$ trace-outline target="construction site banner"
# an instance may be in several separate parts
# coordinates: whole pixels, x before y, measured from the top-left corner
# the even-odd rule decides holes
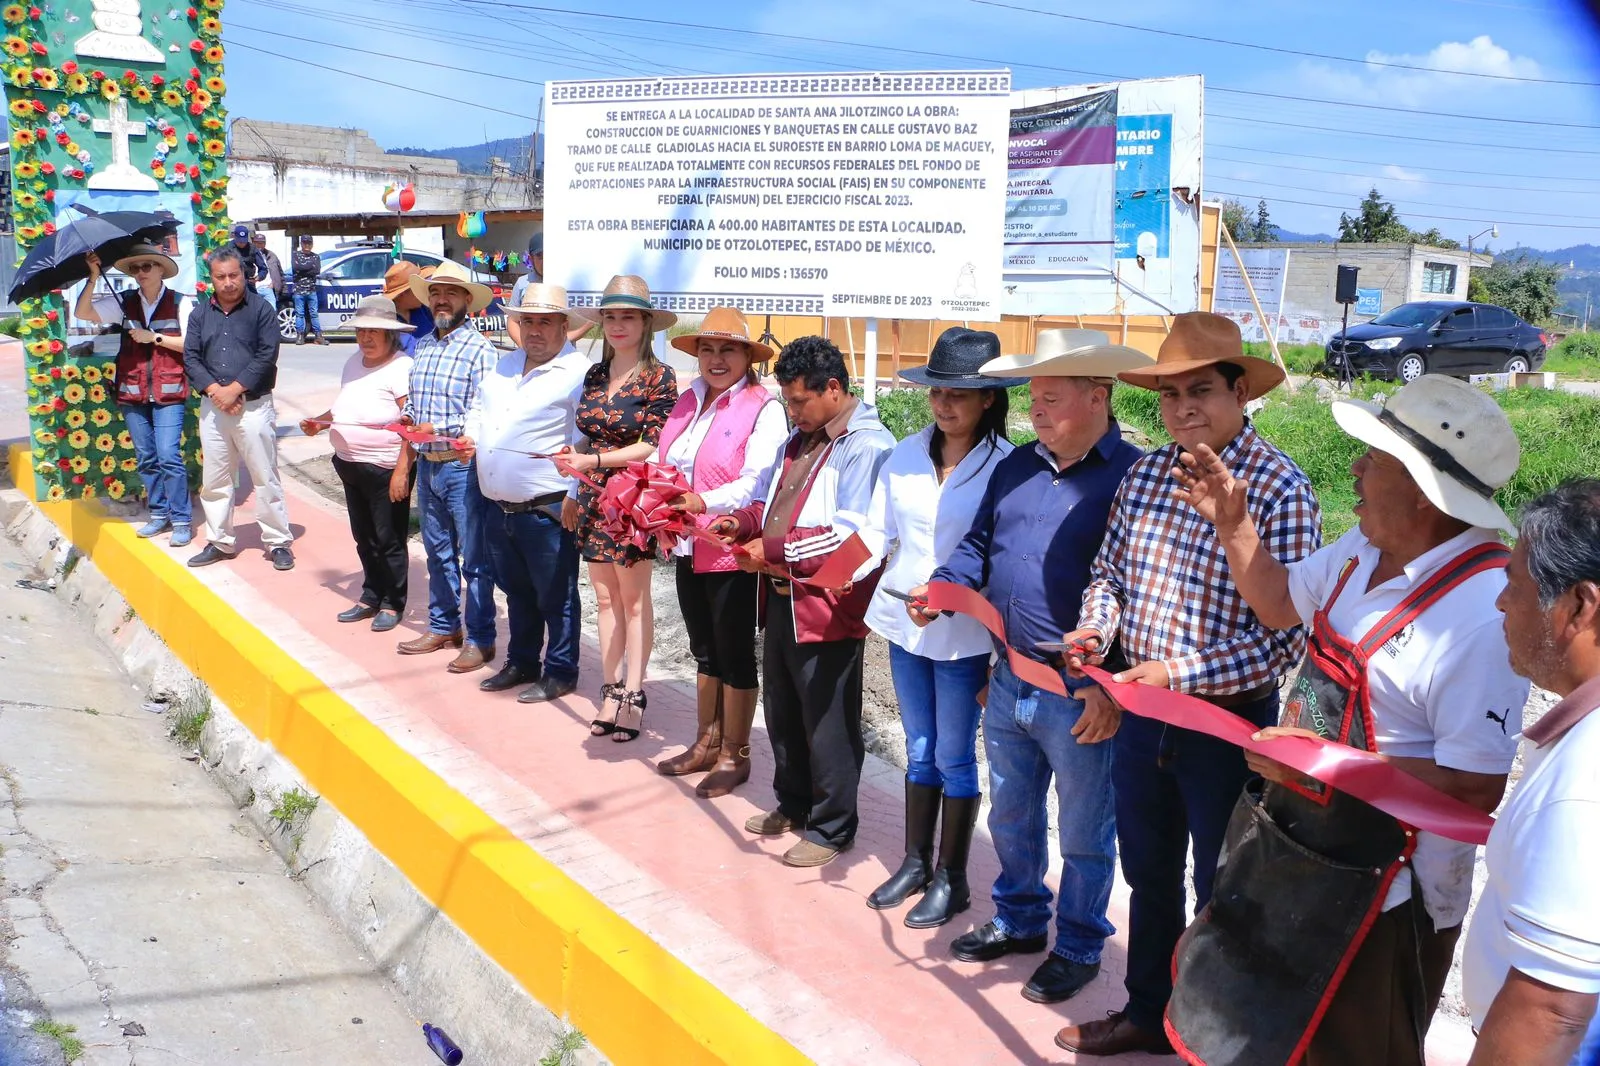
[[[1008,244],[1004,311],[1019,315],[1167,315],[1199,309],[1201,245],[1202,81],[1198,76],[1181,77],[1019,91],[1012,96],[1013,146],[1019,123],[1055,110],[1082,107],[1085,101],[1110,96],[1114,134],[1110,193],[1102,166],[1059,167],[1049,197],[1070,206],[1074,233],[1094,236],[1088,243],[1047,248],[1027,262]],[[1014,162],[1007,237],[1037,190],[1032,184],[1019,185]]]
[[[1005,239],[1007,273],[1047,274],[1090,269],[1108,273],[1112,270],[1115,244],[1114,209],[1117,184],[1117,93],[1113,90],[1017,110],[1011,112]]]
[[[550,276],[565,282],[575,306],[593,306],[614,274],[640,274],[662,308],[693,315],[726,304],[751,313],[992,321],[1000,316],[1010,75],[1004,71],[752,75],[551,82],[547,90],[545,241]]]

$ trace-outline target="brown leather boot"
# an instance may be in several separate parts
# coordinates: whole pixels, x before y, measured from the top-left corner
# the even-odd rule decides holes
[[[696,788],[697,795],[703,798],[713,798],[729,794],[749,778],[750,735],[756,708],[758,689],[740,689],[722,685],[722,733],[719,755],[715,766]]]
[[[658,771],[665,776],[681,776],[710,770],[717,762],[720,750],[723,687],[719,679],[703,674],[696,674],[698,731],[696,741],[686,752],[657,764]]]
[[[459,648],[463,645],[463,633],[459,630],[451,634],[426,633],[419,637],[402,642],[397,647],[398,653],[404,655],[428,654],[448,647]]]

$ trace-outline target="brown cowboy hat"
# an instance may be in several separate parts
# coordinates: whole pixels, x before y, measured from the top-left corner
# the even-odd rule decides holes
[[[399,260],[391,265],[384,274],[383,285],[380,295],[392,300],[410,288],[410,279],[418,274],[419,270],[416,264],[406,260]]]
[[[1169,334],[1160,347],[1155,364],[1147,369],[1123,371],[1117,375],[1120,380],[1135,386],[1153,390],[1159,389],[1162,379],[1223,362],[1233,363],[1243,368],[1248,400],[1258,399],[1283,382],[1286,375],[1275,363],[1244,354],[1240,329],[1233,320],[1207,311],[1176,314]]]
[[[751,339],[746,317],[740,310],[729,307],[716,307],[707,312],[697,332],[674,338],[670,342],[671,346],[692,356],[698,356],[698,343],[701,339],[732,340],[746,345],[752,362],[766,363],[775,353],[771,347]]]

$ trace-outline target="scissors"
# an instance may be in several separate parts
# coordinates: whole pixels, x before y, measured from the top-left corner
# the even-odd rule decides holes
[[[880,585],[881,590],[886,594],[901,601],[923,609],[927,609],[927,601],[925,597],[916,597],[906,592]],[[948,616],[951,612],[941,611],[940,616]]]

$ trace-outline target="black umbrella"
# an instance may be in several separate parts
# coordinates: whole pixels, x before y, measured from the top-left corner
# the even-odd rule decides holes
[[[133,246],[142,242],[132,234],[101,217],[87,217],[64,225],[53,235],[41,238],[31,249],[17,269],[14,283],[9,295],[12,303],[43,295],[88,278],[86,255],[93,250],[108,264],[127,255]]]
[[[167,236],[176,234],[180,224],[179,220],[170,212],[164,210],[155,212],[125,210],[101,212],[81,204],[74,204],[71,208],[91,217],[96,217],[120,228],[140,241],[159,245]]]

